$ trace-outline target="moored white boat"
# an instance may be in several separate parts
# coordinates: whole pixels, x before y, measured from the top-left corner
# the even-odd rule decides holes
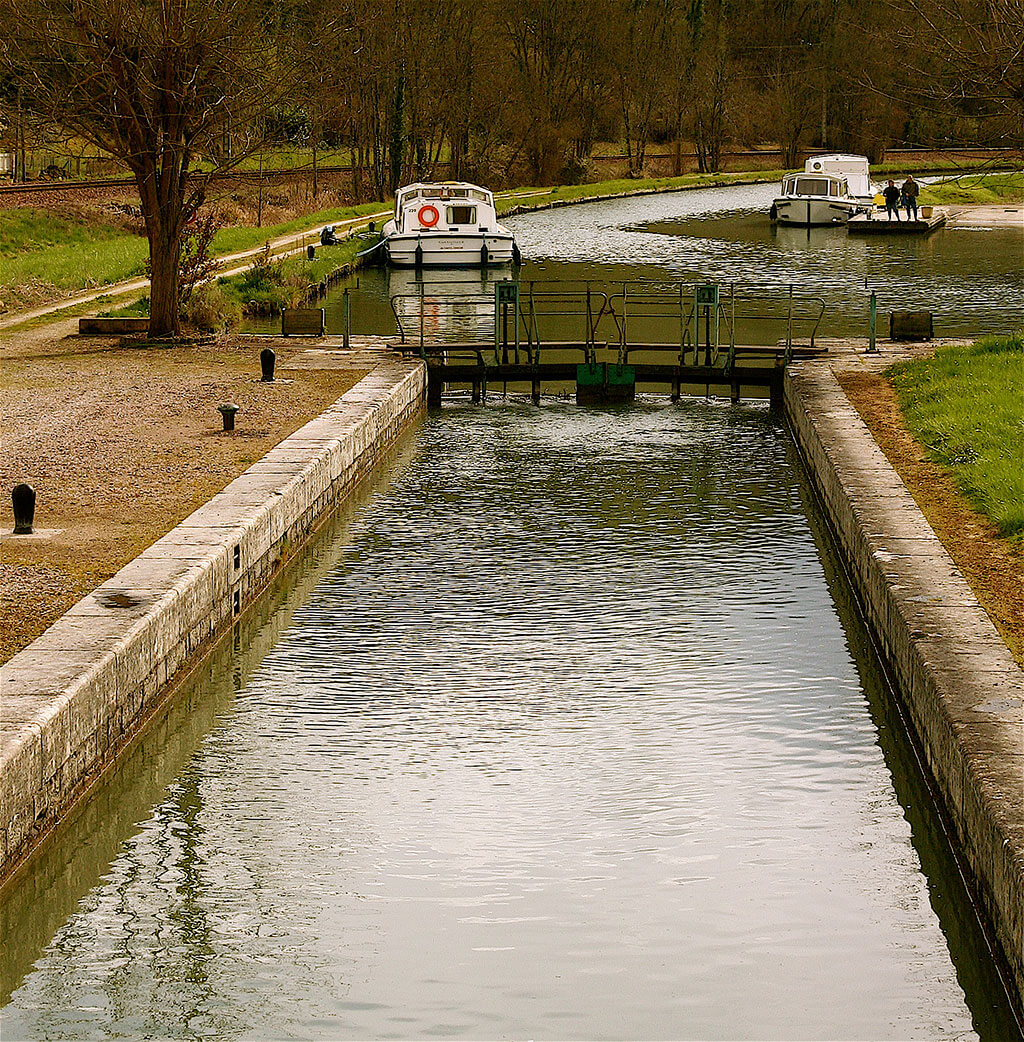
[[[382,232],[389,262],[398,267],[481,267],[519,262],[519,255],[513,233],[498,223],[492,194],[489,190],[464,182],[418,183],[402,187],[396,195],[395,216],[384,225]]]
[[[837,154],[812,157],[806,161],[804,172],[788,175],[783,179],[781,193],[773,202],[770,212],[771,219],[781,223],[807,226],[843,224],[860,211],[870,209],[873,197],[868,174],[867,157]]]

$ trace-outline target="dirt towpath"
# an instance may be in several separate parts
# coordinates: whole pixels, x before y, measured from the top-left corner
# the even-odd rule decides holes
[[[122,346],[119,338],[81,338],[74,334],[76,323],[66,321],[0,338],[0,530],[0,662],[19,651],[91,589],[103,581],[352,386],[376,363],[372,351],[323,351],[331,342],[274,341],[279,379],[272,384],[259,383],[259,352],[268,342],[252,337],[226,338],[208,346],[154,348]],[[14,538],[10,489],[21,481],[32,485],[38,494],[34,528],[43,534]],[[239,406],[234,434],[223,433],[218,404],[231,401]]]

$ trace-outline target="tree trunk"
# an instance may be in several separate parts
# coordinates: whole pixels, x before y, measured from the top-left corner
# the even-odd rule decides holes
[[[180,236],[168,234],[161,226],[149,235],[151,275],[149,337],[176,336],[180,334],[180,324],[178,290],[178,281],[180,254]]]

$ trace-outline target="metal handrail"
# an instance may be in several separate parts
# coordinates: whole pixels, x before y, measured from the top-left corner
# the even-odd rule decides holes
[[[619,365],[628,361],[630,323],[673,319],[678,326],[674,344],[647,344],[644,349],[677,352],[680,366],[692,350],[695,365],[701,361],[696,326],[699,315],[694,292],[695,283],[676,280],[633,280],[619,283],[617,292],[608,292],[580,279],[546,283],[530,280],[521,284],[514,319],[517,346],[521,335],[530,365],[540,364],[541,326],[550,319],[583,319],[583,342],[586,362],[594,362],[597,344],[616,343]],[[785,287],[730,283],[713,312],[716,334],[704,360],[717,365],[722,350],[721,333],[728,333],[728,367],[735,365],[737,321],[785,321],[785,360],[791,358],[796,327],[809,325],[809,340],[813,347],[827,304],[821,295],[806,293],[790,284]],[[430,298],[438,307],[491,304],[490,297],[478,279],[417,281],[417,292],[394,293],[388,298],[402,345],[407,342],[409,315],[400,310],[399,301],[418,301],[419,349],[423,356],[426,343],[424,300],[431,285],[472,285],[477,292],[448,292]],[[494,311],[488,311],[489,322],[481,322],[481,339],[495,339]],[[606,319],[614,326],[614,336],[600,337],[599,328]]]

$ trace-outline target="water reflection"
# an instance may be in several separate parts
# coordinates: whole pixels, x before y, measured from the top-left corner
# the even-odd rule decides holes
[[[424,424],[416,465],[395,478],[321,557],[266,630],[274,643],[222,660],[198,704],[217,706],[188,759],[73,907],[4,1010],[4,1037],[523,1037],[1012,1038],[984,974],[953,963],[933,895],[957,893],[948,864],[915,846],[929,812],[889,776],[908,773],[898,736],[878,745],[880,685],[856,630],[844,630],[807,514],[791,441],[761,410],[641,402],[635,409],[582,410],[554,403],[539,411],[512,401],[490,409],[447,408]],[[4,928],[14,930],[52,900],[40,890]],[[967,941],[953,959],[974,958],[969,917],[958,912]]]
[[[942,229],[929,236],[850,236],[844,228],[803,228],[771,225],[766,213],[778,186],[750,185],[613,200],[521,215],[509,219],[527,259],[521,273],[524,281],[589,281],[598,289],[609,289],[625,281],[665,279],[747,284],[778,289],[794,285],[798,291],[820,293],[828,306],[820,333],[834,336],[867,335],[868,293],[877,291],[879,312],[908,308],[933,310],[938,336],[969,335],[1013,330],[1024,324],[1024,228]],[[353,331],[364,333],[393,334],[395,322],[388,306],[392,280],[410,279],[411,273],[381,270],[361,272],[353,299]],[[759,344],[773,343],[781,336],[777,322],[744,324],[744,341]],[[327,300],[329,330],[339,332],[342,327],[339,286]],[[576,331],[553,328],[548,339],[576,338]],[[494,320],[480,313],[484,325]]]

